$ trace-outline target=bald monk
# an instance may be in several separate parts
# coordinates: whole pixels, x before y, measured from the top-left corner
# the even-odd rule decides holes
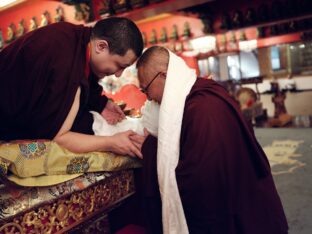
[[[92,116],[89,111],[99,112],[111,124],[115,124],[126,117],[118,106],[108,100],[106,96],[101,96],[102,88],[98,83],[99,79],[112,74],[119,77],[125,68],[134,63],[138,56],[142,53],[143,43],[140,31],[133,22],[125,18],[109,18],[97,22],[93,28],[76,25],[64,22],[52,24],[28,33],[6,47],[0,54],[0,139],[5,141],[21,139],[49,139],[54,141],[74,152],[107,151],[133,156],[142,155],[128,137],[134,132],[130,131],[117,134],[110,137],[92,135]]]
[[[132,136],[138,145],[142,144],[144,179],[143,188],[149,233],[168,233],[221,234],[284,234],[288,232],[288,226],[280,199],[275,187],[267,157],[258,143],[252,129],[247,124],[242,115],[236,102],[230,97],[225,89],[212,80],[198,79],[193,71],[187,67],[183,60],[162,47],[155,46],[148,49],[139,59],[137,64],[140,86],[149,98],[160,103],[158,138],[149,135],[146,139],[142,137]]]

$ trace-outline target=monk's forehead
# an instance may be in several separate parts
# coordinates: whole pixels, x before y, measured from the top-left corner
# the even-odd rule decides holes
[[[153,53],[150,57],[148,62],[155,62],[155,61],[164,63],[168,61],[168,56],[164,53],[155,53],[157,52]]]
[[[150,76],[153,74],[156,68],[155,66],[146,64],[138,68],[138,73],[139,81],[144,83],[149,81]]]

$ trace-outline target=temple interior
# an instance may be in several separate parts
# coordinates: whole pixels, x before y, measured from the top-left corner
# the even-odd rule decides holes
[[[290,234],[312,234],[312,184],[310,180],[312,173],[312,3],[308,0],[235,0],[70,0],[1,0],[0,5],[0,76],[6,68],[1,63],[8,60],[2,54],[28,35],[56,23],[65,22],[86,27],[93,27],[100,20],[115,17],[126,17],[136,24],[142,35],[145,50],[153,46],[165,47],[183,60],[189,68],[195,72],[198,79],[212,80],[221,85],[236,103],[245,120],[250,126],[269,161],[275,185],[283,206],[287,220]],[[148,233],[142,224],[144,219],[138,210],[145,164],[138,159],[106,152],[75,153],[62,147],[52,140],[46,139],[18,139],[11,141],[1,141],[3,136],[0,130],[0,233],[115,233],[119,234]],[[142,109],[148,98],[141,88],[136,63],[124,69],[119,77],[112,75],[101,77],[99,83],[102,88],[101,94],[119,106],[127,117],[137,119],[142,117]],[[3,80],[11,77],[0,77],[0,91],[5,89]],[[0,116],[3,114],[0,103]],[[9,99],[0,102],[8,103]]]

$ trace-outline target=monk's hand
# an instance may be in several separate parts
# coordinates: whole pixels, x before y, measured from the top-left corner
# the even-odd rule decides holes
[[[108,101],[105,108],[104,109],[101,114],[103,117],[108,123],[109,124],[114,125],[123,120],[124,118],[125,120],[125,115],[121,109],[118,105],[111,101]]]
[[[111,147],[111,151],[118,154],[127,155],[134,157],[138,157],[141,158],[143,157],[141,152],[132,141],[130,138],[130,136],[134,135],[138,135],[136,133],[130,130],[129,130],[125,132],[118,133],[112,136],[113,141],[112,142]]]
[[[129,136],[134,145],[138,148],[141,153],[142,146],[145,140],[150,133],[148,132],[146,128],[144,128],[144,136],[143,136],[136,134],[132,134]]]

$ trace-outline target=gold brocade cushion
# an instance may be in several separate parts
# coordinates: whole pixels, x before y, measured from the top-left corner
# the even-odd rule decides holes
[[[56,185],[64,182],[72,180],[82,175],[84,174],[76,174],[68,175],[70,174],[64,175],[44,175],[33,177],[27,177],[25,178],[19,177],[13,174],[12,174],[7,177],[9,181],[20,186],[27,187],[43,187]]]
[[[25,141],[10,143],[4,143],[0,144],[0,175],[6,179],[11,179],[16,183],[21,185],[26,183],[33,186],[44,186],[59,183],[73,178],[74,173],[78,176],[82,173],[88,172],[107,171],[116,171],[125,169],[136,168],[141,166],[140,160],[129,157],[106,152],[97,152],[83,153],[79,154],[71,152],[52,141],[39,140],[37,141]],[[56,175],[63,175],[62,179],[55,176]],[[8,177],[9,172],[14,174]],[[47,178],[41,177],[39,176],[44,176]]]

